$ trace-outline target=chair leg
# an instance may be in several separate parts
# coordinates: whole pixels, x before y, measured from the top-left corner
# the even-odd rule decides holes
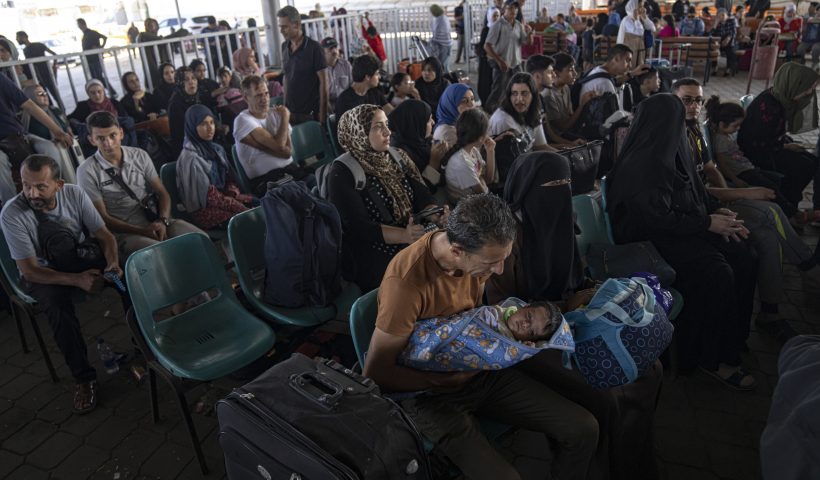
[[[148,369],[149,399],[151,407],[152,419],[153,423],[155,424],[159,422],[159,408],[157,394],[156,376],[156,372],[149,365]]]
[[[36,316],[33,311],[26,311],[26,315],[30,318],[35,335],[52,380],[54,383],[58,383],[59,379],[57,375],[46,346],[36,319]]]
[[[174,389],[177,396],[177,402],[188,430],[196,456],[198,460],[202,474],[207,476],[208,470],[202,450],[199,438],[196,432],[187,402],[184,393],[179,385],[175,384]]]
[[[14,302],[10,302],[10,307],[11,313],[16,323],[20,339],[22,349],[24,353],[30,353],[30,350],[28,346],[27,341],[23,327],[21,316],[18,310],[18,306]]]

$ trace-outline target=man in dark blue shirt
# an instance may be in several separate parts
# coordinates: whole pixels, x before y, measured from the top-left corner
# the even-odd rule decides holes
[[[78,27],[83,33],[81,41],[83,51],[99,49],[104,48],[108,37],[94,30],[89,29],[85,20],[79,17],[76,22]],[[108,81],[103,68],[101,54],[91,54],[86,56],[90,76],[103,82],[107,86],[110,98],[116,98],[117,94]]]
[[[299,12],[293,6],[287,6],[280,9],[277,14],[280,32],[285,39],[282,45],[282,59],[284,67],[284,89],[285,105],[291,112],[291,125],[311,120],[317,120],[324,124],[327,117],[329,105],[329,82],[327,76],[327,67],[323,49],[316,41],[306,36],[303,31]]]
[[[55,101],[63,111],[65,108],[54,80],[56,76],[58,66],[56,60],[52,64],[52,71],[49,73],[49,62],[42,62],[34,64],[37,80],[52,96]],[[46,52],[52,55],[58,55],[44,44],[39,42],[31,42],[28,37],[26,31],[18,31],[16,34],[17,43],[23,46],[23,50],[26,59],[38,58],[45,57]]]

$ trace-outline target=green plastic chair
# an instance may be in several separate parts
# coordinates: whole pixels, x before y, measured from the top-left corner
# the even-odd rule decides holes
[[[614,237],[612,231],[612,227],[610,218],[607,211],[606,193],[607,187],[606,177],[602,177],[600,182],[601,202],[601,209],[603,217],[605,223],[605,227],[608,239],[610,244],[615,244]]]
[[[251,188],[251,183],[239,159],[237,148],[235,144],[232,147],[231,151],[234,168],[237,175],[237,181],[238,185],[242,191],[244,193],[253,195],[253,192]]]
[[[747,94],[739,98],[741,106],[745,109],[747,109],[756,96],[752,94]]]
[[[284,104],[284,100],[283,96],[273,96],[275,97],[271,97],[269,102],[269,106],[282,105]]]
[[[31,325],[51,378],[54,383],[59,381],[36,318],[38,311],[38,303],[34,298],[27,294],[20,284],[19,279],[20,278],[16,263],[11,257],[10,251],[4,235],[0,235],[0,268],[3,272],[0,276],[0,283],[10,302],[11,312],[17,326],[22,349],[25,354],[30,352],[23,328],[23,319],[27,318]]]
[[[360,297],[354,302],[351,308],[349,321],[351,334],[359,365],[364,368],[365,357],[374,331],[378,309],[378,289],[374,289]],[[492,441],[513,428],[511,426],[486,418],[479,418],[480,427],[485,436]],[[433,443],[424,438],[425,448],[429,453],[434,447]]]
[[[580,256],[586,255],[590,246],[595,243],[602,243],[607,244],[611,243],[608,236],[601,206],[595,198],[589,194],[580,194],[572,197],[573,210],[576,215],[576,223],[581,232],[576,235]]]
[[[332,305],[320,308],[303,307],[299,308],[288,308],[274,306],[262,301],[265,273],[265,263],[264,246],[266,231],[264,213],[261,206],[233,216],[228,226],[228,239],[241,289],[247,300],[256,312],[265,319],[273,323],[305,327],[316,326],[336,318],[338,312],[348,312],[352,304],[360,294],[359,288],[354,284],[348,284],[334,301]]]
[[[333,153],[332,148],[328,146],[320,123],[316,121],[307,121],[293,127],[291,132],[292,154],[293,161],[299,164],[311,166],[317,166],[331,162],[335,157]],[[306,163],[305,162],[315,156],[315,162]]]
[[[327,133],[330,140],[331,145],[333,152],[334,157],[337,157],[344,153],[338,142],[338,120],[335,114],[329,114],[326,123]]]
[[[210,381],[227,375],[247,365],[261,357],[274,346],[275,334],[268,325],[245,310],[234,294],[225,272],[222,260],[212,242],[205,235],[190,233],[142,249],[129,256],[126,265],[126,279],[133,304],[127,315],[128,324],[138,346],[145,356],[149,370],[149,392],[154,423],[159,420],[156,386],[156,374],[160,374],[175,391],[179,408],[186,423],[203,474],[207,474],[207,467],[185,397],[186,383],[182,380]],[[217,292],[211,300],[193,307],[184,312],[158,322],[154,318],[154,312],[182,303],[206,290]]]

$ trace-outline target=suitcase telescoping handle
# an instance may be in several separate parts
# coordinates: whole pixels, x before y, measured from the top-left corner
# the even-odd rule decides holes
[[[295,374],[290,377],[290,386],[302,395],[328,409],[332,408],[336,405],[343,394],[343,387],[320,373],[316,372],[302,372],[304,373]]]

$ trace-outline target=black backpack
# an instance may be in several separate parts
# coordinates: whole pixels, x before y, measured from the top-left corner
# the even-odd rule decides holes
[[[588,73],[576,81],[570,88],[570,95],[573,107],[573,109],[577,109],[580,104],[580,93],[583,85],[590,81],[601,78],[608,78],[614,85],[615,81],[609,73],[602,71],[600,71],[593,74]]]
[[[291,181],[269,190],[261,200],[266,222],[266,235],[264,249],[266,272],[263,299],[273,305],[292,308],[301,307],[323,307],[331,304],[341,289],[341,263],[342,231],[340,217],[335,207],[328,202],[311,194],[304,182]]]
[[[38,241],[44,257],[55,270],[67,273],[79,273],[91,269],[104,269],[107,263],[99,242],[93,238],[88,238],[82,242],[78,242],[73,232],[57,218],[38,210],[32,209],[37,220],[37,233]]]
[[[596,97],[586,103],[578,120],[573,128],[572,133],[577,136],[589,140],[596,140],[605,138],[608,134],[602,127],[610,116],[619,110],[618,96],[615,93],[607,92],[602,95]]]

